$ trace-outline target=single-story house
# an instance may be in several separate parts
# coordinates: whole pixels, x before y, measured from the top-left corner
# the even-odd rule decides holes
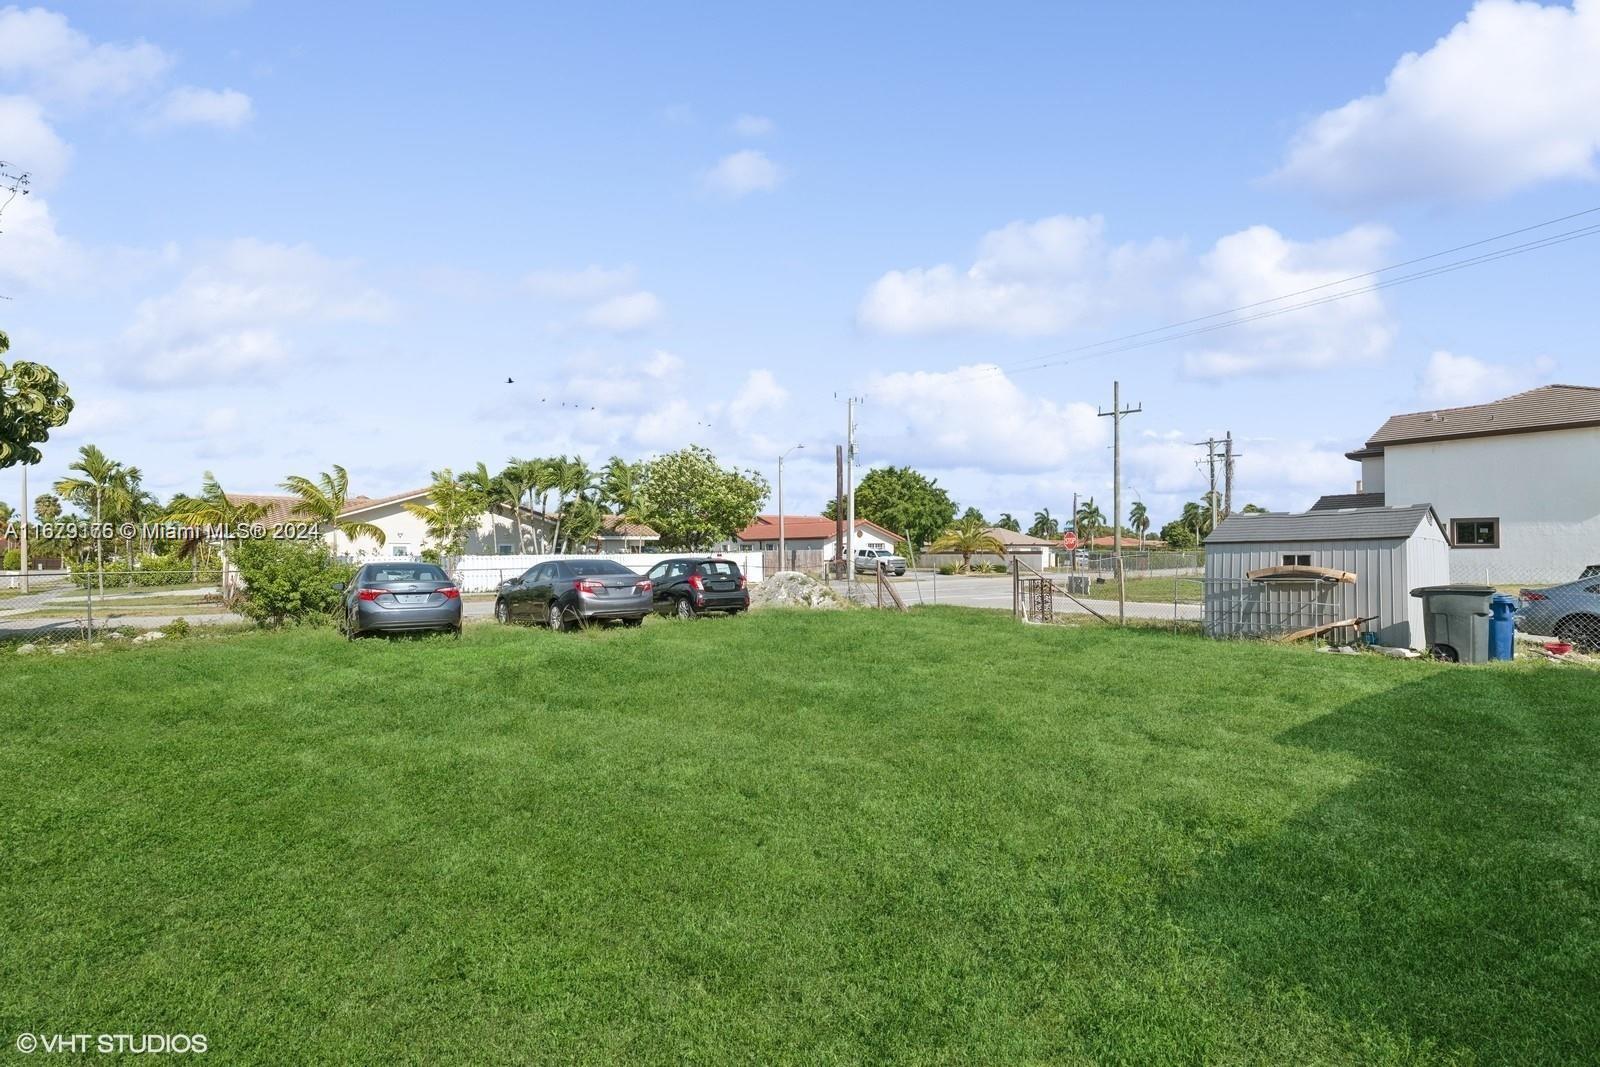
[[[824,562],[835,559],[836,520],[817,515],[786,515],[782,518],[784,546],[792,556],[783,566],[793,565],[796,559],[814,558]],[[779,517],[775,514],[761,514],[750,524],[730,538],[713,546],[716,551],[726,552],[743,551],[777,552],[779,547]],[[903,538],[869,520],[857,518],[855,544],[858,550],[865,548],[898,551],[904,543]],[[850,551],[846,535],[846,552]]]
[[[1600,437],[1600,387],[1557,385],[1539,387],[1488,403],[1394,415],[1347,457],[1362,466],[1355,493],[1332,494],[1319,500],[1313,510],[1430,504],[1442,519],[1451,545],[1452,580],[1496,585],[1549,583],[1577,578],[1585,567],[1600,562]]]

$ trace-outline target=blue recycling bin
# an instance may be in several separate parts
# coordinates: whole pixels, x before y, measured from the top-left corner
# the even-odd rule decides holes
[[[1489,659],[1494,660],[1511,660],[1514,656],[1515,615],[1519,605],[1517,599],[1505,594],[1496,594],[1492,599],[1490,607],[1491,615],[1489,630]]]

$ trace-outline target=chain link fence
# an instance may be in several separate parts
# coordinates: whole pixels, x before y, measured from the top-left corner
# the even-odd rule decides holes
[[[127,627],[153,630],[180,617],[192,622],[233,620],[225,595],[220,570],[124,571],[107,568],[103,576],[94,569],[0,573],[0,642],[87,638],[106,630]]]

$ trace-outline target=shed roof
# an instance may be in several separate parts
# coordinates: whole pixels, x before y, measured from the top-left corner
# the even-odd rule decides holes
[[[1430,515],[1437,526],[1438,520],[1430,504],[1405,506],[1313,511],[1304,513],[1237,513],[1228,517],[1205,539],[1207,544],[1229,544],[1265,542],[1361,540],[1408,538]]]

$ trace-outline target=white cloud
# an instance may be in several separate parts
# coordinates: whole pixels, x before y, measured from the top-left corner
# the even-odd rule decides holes
[[[773,120],[767,117],[747,114],[741,114],[732,123],[732,131],[740,136],[749,137],[759,137],[769,135],[775,131],[775,124]]]
[[[546,298],[567,301],[593,300],[630,288],[635,283],[636,271],[631,265],[608,269],[595,264],[577,270],[543,270],[531,272],[523,278],[523,284],[531,293]]]
[[[720,194],[735,198],[759,191],[770,191],[776,188],[783,176],[780,168],[758,149],[744,149],[725,156],[703,177],[707,189]]]
[[[857,313],[863,326],[885,333],[920,334],[977,331],[1033,337],[1054,334],[1103,317],[1115,308],[1147,298],[1151,284],[1181,255],[1182,243],[1163,241],[1112,246],[1105,239],[1103,218],[1055,216],[1031,222],[1016,221],[982,236],[975,262],[963,272],[948,264],[887,272],[869,289]]]
[[[386,296],[356,280],[354,265],[327,259],[306,245],[286,246],[246,239],[231,242],[210,259],[194,267],[170,293],[139,302],[122,340],[130,360],[114,369],[114,375],[127,384],[178,387],[268,378],[283,371],[302,354],[294,334],[307,324],[382,320],[391,309]]]
[[[88,266],[86,253],[74,242],[62,236],[57,230],[47,202],[42,196],[17,196],[0,215],[0,286],[47,289],[82,276]],[[0,201],[8,194],[0,191]]]
[[[742,428],[747,426],[758,416],[780,410],[787,400],[788,393],[777,381],[774,375],[769,370],[756,370],[749,373],[745,381],[728,405],[728,413],[734,424]]]
[[[1540,357],[1524,367],[1486,361],[1469,356],[1439,350],[1432,353],[1420,376],[1419,393],[1424,402],[1439,407],[1464,406],[1495,400],[1532,387],[1554,368],[1552,361]]]
[[[232,89],[215,90],[185,86],[168,92],[158,111],[158,121],[165,125],[204,125],[227,129],[237,128],[251,119],[253,112],[250,96]]]
[[[1479,198],[1500,195],[1546,180],[1596,178],[1595,154],[1600,148],[1600,1],[1577,0],[1572,8],[1495,0],[1480,0],[1465,19],[1425,52],[1404,54],[1390,73],[1381,92],[1359,98],[1315,118],[1298,132],[1276,177],[1310,189],[1336,201],[1354,202],[1441,197]]]
[[[645,290],[609,298],[588,309],[583,316],[583,322],[591,327],[615,333],[628,333],[645,329],[659,321],[663,313],[662,302],[652,293]]]
[[[1338,286],[1310,293],[1300,300],[1276,301],[1278,297],[1334,282],[1378,267],[1394,236],[1382,226],[1359,226],[1327,240],[1296,242],[1263,225],[1223,237],[1199,262],[1197,271],[1182,291],[1186,312],[1198,316],[1266,301],[1274,302],[1233,316],[1246,318],[1342,291]],[[1367,293],[1253,321],[1208,335],[1208,340],[1184,352],[1184,369],[1191,377],[1216,378],[1322,368],[1378,359],[1387,353],[1395,330],[1379,294]]]
[[[644,362],[641,367],[642,372],[652,378],[659,380],[667,379],[683,368],[683,359],[670,352],[657,349]]]
[[[28,171],[37,187],[50,185],[66,171],[71,151],[45,119],[42,107],[28,96],[0,96],[0,158],[19,170]]]
[[[1042,471],[1071,464],[1084,449],[1098,449],[1107,441],[1108,429],[1093,405],[1079,402],[1058,403],[1023,390],[993,364],[977,364],[946,372],[898,372],[874,377],[868,384],[868,405],[862,421],[862,435],[871,455],[895,463],[907,462],[930,467],[970,467],[992,472]]]
[[[159,81],[171,65],[171,59],[162,49],[141,40],[128,44],[94,44],[85,35],[71,28],[66,16],[37,7],[26,10],[12,6],[0,10],[0,79],[21,85],[27,92],[51,104],[72,108],[89,106],[144,91]]]

